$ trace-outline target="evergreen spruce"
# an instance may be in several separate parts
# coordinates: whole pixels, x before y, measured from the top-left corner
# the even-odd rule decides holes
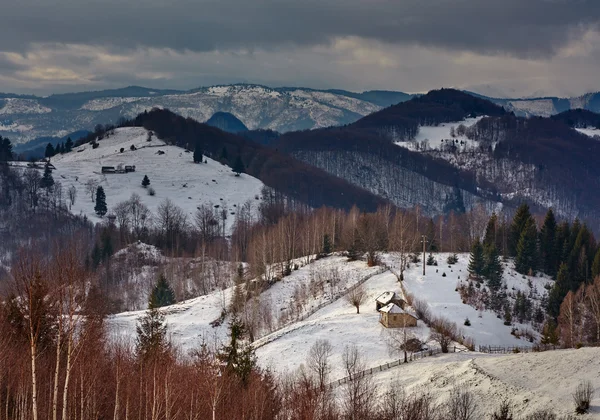
[[[203,159],[203,152],[202,147],[198,144],[197,143],[193,154],[193,159],[194,163],[202,163]]]
[[[502,284],[503,267],[502,266],[499,253],[494,245],[486,247],[484,252],[485,256],[485,266],[484,273],[486,278],[488,282],[488,286],[493,292],[497,292],[500,288]]]
[[[220,155],[220,160],[225,163],[227,163],[229,159],[228,157],[228,153],[226,147],[223,147],[223,148]]]
[[[479,239],[476,239],[472,247],[469,261],[468,270],[470,276],[476,279],[480,279],[483,274],[485,267],[484,255],[483,248]]]
[[[592,265],[591,269],[592,279],[594,279],[598,276],[600,276],[600,247],[599,247],[595,255]]]
[[[429,266],[433,266],[437,265],[437,262],[432,253],[430,253],[427,258],[426,263]]]
[[[94,210],[98,216],[103,217],[107,212],[106,196],[104,190],[102,186],[98,186],[96,193],[96,197]]]
[[[150,185],[150,181],[147,175],[144,175],[144,177],[141,183],[141,185],[145,188],[149,186]]]
[[[557,227],[556,220],[552,209],[550,208],[547,213],[539,235],[540,251],[540,258],[543,270],[547,274],[551,276],[555,275],[558,268],[556,241]]]
[[[429,219],[427,226],[426,236],[427,238],[428,250],[431,252],[437,252],[438,250],[438,245],[436,241],[436,237],[435,232],[436,232],[435,225],[433,219]]]
[[[530,221],[534,222],[531,215],[528,204],[522,204],[517,210],[513,218],[513,221],[510,227],[509,236],[509,240],[508,247],[509,255],[513,257],[517,255],[517,247],[523,231],[527,225]]]
[[[136,328],[137,335],[136,340],[136,350],[138,357],[142,360],[156,359],[168,352],[170,348],[170,344],[167,339],[167,328],[164,315],[155,307],[150,307],[145,315],[139,319]]]
[[[48,143],[45,150],[45,156],[46,158],[50,158],[54,156],[55,154],[56,153],[54,148],[51,143]]]
[[[562,263],[558,271],[555,282],[550,292],[548,297],[547,312],[549,316],[556,320],[560,312],[560,306],[564,298],[571,288],[572,287],[567,264]]]
[[[53,187],[55,182],[52,176],[52,170],[51,170],[49,165],[47,164],[46,163],[43,175],[40,181],[40,187],[45,189],[49,189]]]
[[[517,246],[517,253],[515,261],[515,269],[518,273],[527,275],[536,271],[538,263],[537,240],[537,231],[534,220],[531,217],[523,230]]]
[[[236,176],[238,176],[242,173],[245,172],[245,168],[242,160],[240,155],[238,155],[232,168],[232,171],[236,173]]]
[[[13,146],[11,142],[8,138],[4,138],[0,135],[0,162],[4,162],[9,161],[13,159]]]
[[[234,315],[231,320],[229,325],[230,333],[230,342],[222,348],[219,354],[219,358],[224,364],[226,369],[238,376],[243,383],[247,384],[251,373],[256,365],[256,359],[253,348],[249,345],[242,345],[241,341],[245,333],[245,329],[244,325],[238,317]]]
[[[322,255],[329,255],[332,251],[332,246],[330,238],[328,234],[326,234],[323,237]]]
[[[71,152],[72,151],[73,143],[72,139],[69,137],[68,137],[65,144],[65,148],[64,152],[67,153]]]
[[[176,302],[174,292],[170,285],[168,283],[164,274],[161,274],[158,280],[151,293],[149,300],[149,307],[153,308],[157,308],[174,304]]]
[[[484,248],[493,246],[497,248],[499,247],[499,243],[498,239],[497,230],[498,224],[497,215],[493,212],[487,224],[484,238],[483,243]]]

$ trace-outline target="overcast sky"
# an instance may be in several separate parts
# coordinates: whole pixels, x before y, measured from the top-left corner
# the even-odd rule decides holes
[[[357,91],[379,89],[419,92],[441,87],[460,87],[494,95],[524,96],[541,94],[567,96],[600,90],[600,0],[169,0],[0,0],[0,91],[39,94],[140,85],[159,88],[185,89],[220,83],[250,82],[276,86],[303,86],[317,88],[340,88]]]

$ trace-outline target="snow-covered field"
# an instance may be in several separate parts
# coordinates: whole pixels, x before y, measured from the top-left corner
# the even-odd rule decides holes
[[[100,221],[94,210],[95,205],[86,189],[86,182],[90,179],[96,180],[105,190],[109,214],[115,204],[129,199],[133,193],[137,193],[153,213],[165,198],[171,199],[175,204],[183,209],[188,217],[192,218],[198,206],[202,204],[211,204],[222,209],[226,206],[228,210],[228,225],[231,226],[238,208],[246,202],[251,201],[256,209],[258,205],[262,186],[262,182],[246,174],[236,177],[229,167],[206,157],[207,164],[194,164],[192,154],[179,147],[167,145],[155,137],[150,142],[146,141],[147,132],[144,128],[130,127],[117,129],[115,135],[99,141],[99,147],[94,149],[88,144],[77,147],[70,153],[55,156],[51,161],[56,168],[53,174],[55,181],[60,181],[65,191],[73,184],[77,189],[77,199],[71,210],[74,214],[85,214],[93,221]],[[136,165],[136,171],[124,174],[101,174],[101,166]],[[140,185],[144,175],[147,175],[156,194],[152,196]],[[129,150],[133,144],[137,150]]]
[[[549,409],[560,415],[574,415],[574,406],[572,394],[581,380],[590,380],[595,391],[595,397],[592,401],[590,413],[581,418],[600,418],[600,348],[583,348],[578,350],[562,350],[534,353],[507,355],[485,355],[477,353],[455,353],[427,358],[404,365],[373,375],[373,381],[384,391],[390,383],[396,382],[401,385],[409,392],[428,392],[440,403],[448,398],[451,390],[456,386],[473,393],[477,402],[476,419],[486,419],[505,399],[513,408],[513,412],[518,419],[539,410]]]
[[[594,138],[595,137],[599,137],[600,139],[600,129],[596,128],[575,128],[575,130],[590,137]]]
[[[412,150],[424,150],[424,145],[426,150],[439,150],[442,146],[452,144],[449,142],[454,141],[455,146],[460,150],[476,147],[478,146],[478,142],[467,138],[466,136],[458,136],[452,137],[450,132],[452,128],[456,129],[461,124],[466,127],[470,127],[479,121],[482,117],[468,118],[462,121],[447,123],[443,123],[436,126],[420,126],[417,134],[413,140],[405,141],[398,141],[394,144]]]

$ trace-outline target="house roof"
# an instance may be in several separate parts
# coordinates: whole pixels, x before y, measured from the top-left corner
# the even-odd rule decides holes
[[[380,309],[380,313],[381,312],[392,314],[407,314],[415,318],[417,318],[415,314],[411,312],[405,310],[401,308],[397,305],[393,303],[391,303],[387,305]]]
[[[396,297],[396,293],[392,291],[386,291],[376,298],[376,302],[386,305],[391,302],[391,300],[395,298]]]

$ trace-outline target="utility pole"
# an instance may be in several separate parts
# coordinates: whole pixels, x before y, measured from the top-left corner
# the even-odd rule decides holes
[[[421,241],[423,245],[423,276],[425,276],[425,272],[426,260],[425,258],[426,254],[426,243],[428,242],[426,238],[426,235],[422,235],[422,239]]]

